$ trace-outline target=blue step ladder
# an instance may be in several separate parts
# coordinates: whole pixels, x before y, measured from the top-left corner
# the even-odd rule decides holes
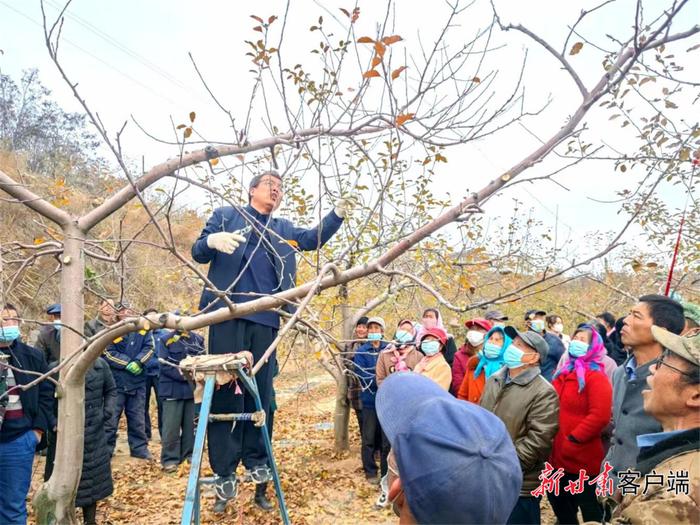
[[[230,421],[234,424],[241,422],[252,422],[259,427],[263,437],[278,501],[280,514],[284,525],[289,525],[290,522],[271,445],[265,414],[263,410],[255,378],[247,373],[248,360],[239,354],[227,354],[216,356],[225,360],[227,355],[231,358],[223,364],[209,366],[205,364],[201,366],[197,365],[190,367],[182,366],[181,369],[185,375],[198,380],[204,375],[204,388],[197,426],[192,460],[180,525],[200,525],[200,506],[201,486],[214,484],[214,478],[201,478],[200,474],[206,434],[208,423],[214,421]],[[211,414],[210,410],[216,383],[216,375],[223,373],[230,375],[232,379],[239,379],[245,388],[252,396],[255,402],[256,412],[235,414]]]

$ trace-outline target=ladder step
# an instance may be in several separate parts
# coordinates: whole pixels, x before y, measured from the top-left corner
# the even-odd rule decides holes
[[[208,419],[210,422],[233,421],[257,421],[261,416],[261,414],[257,412],[252,413],[245,413],[223,414],[210,414]]]

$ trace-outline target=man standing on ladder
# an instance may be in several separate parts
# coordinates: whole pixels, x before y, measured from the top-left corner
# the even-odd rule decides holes
[[[310,229],[296,227],[290,221],[271,216],[281,203],[283,195],[282,178],[277,172],[268,171],[253,177],[249,187],[249,205],[244,207],[226,206],[215,210],[192,248],[193,259],[202,264],[210,263],[208,278],[219,291],[226,291],[232,302],[241,303],[284,291],[295,286],[296,272],[295,250],[316,250],[325,244],[340,227],[347,212],[347,202],[342,198],[336,203],[335,210],[324,217],[320,225]],[[215,474],[216,500],[213,511],[223,513],[228,500],[237,496],[236,468],[241,460],[256,484],[255,503],[266,511],[273,508],[265,494],[267,483],[272,479],[261,429],[250,422],[240,422],[232,426],[231,422],[210,422],[208,426],[208,448],[210,464]],[[280,323],[279,314],[269,311],[261,311],[211,326],[209,330],[209,354],[236,353],[247,349],[257,362],[276,337]],[[214,394],[211,407],[212,414],[252,412],[256,410],[252,395],[235,384],[219,388]],[[268,416],[273,374],[275,369],[276,353],[272,354],[255,376],[262,406]],[[205,287],[198,308],[210,310],[226,306],[211,289]]]

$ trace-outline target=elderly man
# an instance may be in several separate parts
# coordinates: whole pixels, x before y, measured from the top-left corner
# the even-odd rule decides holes
[[[504,423],[514,443],[523,475],[523,483],[518,500],[508,520],[508,524],[540,524],[540,499],[530,494],[539,484],[539,476],[549,455],[554,437],[558,429],[559,399],[552,385],[540,375],[540,364],[547,355],[548,347],[543,338],[533,331],[520,332],[508,325],[504,332],[514,341],[504,352],[504,362],[506,366],[488,379],[480,402],[480,406],[496,414]]]
[[[51,325],[43,325],[40,329],[36,344],[36,348],[40,350],[44,353],[47,363],[57,362],[60,357],[61,309],[61,304],[52,304],[47,308],[46,313],[51,321]]]
[[[289,220],[273,217],[273,212],[280,206],[283,195],[282,177],[272,170],[253,177],[249,187],[249,205],[244,207],[226,206],[215,210],[192,248],[193,260],[209,265],[208,278],[219,291],[225,291],[234,303],[242,303],[285,291],[295,286],[297,250],[315,250],[324,245],[341,226],[347,210],[347,203],[341,199],[333,211],[324,217],[320,225],[307,229],[294,226]],[[236,468],[241,459],[256,483],[256,502],[262,502],[266,484],[271,478],[262,432],[250,422],[238,423],[232,431],[230,422],[213,422],[208,425],[209,460],[216,475],[216,495],[215,512],[224,512],[227,501],[236,497],[237,491]],[[214,325],[209,328],[209,352],[213,354],[230,353],[249,350],[258,361],[277,336],[280,323],[279,313],[265,310]],[[212,404],[212,413],[255,412],[254,400],[248,391],[236,396],[236,385],[217,389]],[[276,357],[274,352],[256,374],[256,379],[263,409],[268,415]],[[199,309],[209,311],[226,305],[208,286],[202,293]]]
[[[651,330],[652,325],[661,327],[675,334],[680,334],[684,326],[683,308],[679,303],[667,297],[659,295],[647,295],[639,298],[639,302],[633,307],[625,319],[621,333],[622,341],[630,350],[630,355],[624,364],[617,368],[613,374],[613,418],[614,432],[605,461],[611,465],[613,480],[617,482],[617,473],[633,467],[639,451],[636,439],[638,435],[659,432],[661,428],[658,421],[645,412],[643,407],[642,390],[646,388],[646,382],[652,366],[662,353],[663,347],[654,337]]]
[[[97,314],[95,318],[86,322],[84,326],[84,335],[89,338],[115,322],[116,318],[116,311],[113,300],[109,299],[103,299],[100,304]]]
[[[5,524],[25,523],[27,519],[26,499],[30,486],[35,449],[45,446],[44,433],[55,425],[53,413],[53,386],[48,380],[26,390],[18,388],[33,381],[37,375],[48,371],[47,363],[42,352],[23,343],[20,337],[19,313],[16,307],[7,304],[0,307],[0,523]]]
[[[379,389],[376,400],[379,418],[389,440],[395,457],[398,477],[391,484],[389,495],[402,524],[492,523],[504,523],[517,501],[522,482],[522,476],[515,448],[502,421],[488,411],[474,404],[457,400],[435,382],[421,375],[409,372],[399,372],[388,377]]]
[[[628,523],[632,524],[655,523],[700,524],[700,335],[680,336],[654,325],[651,329],[654,338],[663,348],[661,355],[650,368],[650,374],[647,378],[648,389],[643,390],[644,410],[661,424],[662,431],[638,436],[637,443],[640,449],[635,471],[627,471],[626,481],[632,481],[636,488],[621,481],[618,488],[623,496],[622,501],[613,514],[613,523]]]

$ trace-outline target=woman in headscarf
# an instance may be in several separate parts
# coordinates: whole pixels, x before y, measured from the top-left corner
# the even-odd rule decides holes
[[[599,474],[604,455],[604,448],[601,434],[610,421],[612,406],[612,386],[604,371],[603,356],[607,355],[601,336],[592,324],[579,325],[573,336],[568,349],[569,356],[563,367],[554,374],[552,383],[560,399],[559,428],[554,440],[550,461],[555,471],[562,467],[564,475],[561,479],[562,487],[579,479],[579,471],[584,470],[591,480]],[[577,513],[580,508],[584,522],[592,521],[599,522],[603,519],[603,510],[596,498],[595,486],[584,482],[579,493],[560,491],[559,495],[548,494],[549,501],[560,524],[578,523]]]
[[[409,319],[404,319],[399,322],[393,341],[379,355],[376,367],[376,380],[378,388],[385,378],[392,373],[396,372],[413,370],[423,356],[416,350],[415,343],[415,329],[413,324]]]
[[[446,329],[444,326],[439,310],[435,308],[426,308],[423,312],[420,326],[417,331],[415,340],[420,342],[426,330],[433,328],[439,328],[445,332],[447,339],[444,345],[443,355],[448,365],[452,367],[454,356],[457,351],[457,347],[452,335],[448,334]]]
[[[468,361],[465,375],[457,394],[458,398],[478,404],[485,386],[487,379],[504,365],[503,360],[503,354],[512,341],[506,334],[503,327],[497,325],[487,332],[482,350]]]

